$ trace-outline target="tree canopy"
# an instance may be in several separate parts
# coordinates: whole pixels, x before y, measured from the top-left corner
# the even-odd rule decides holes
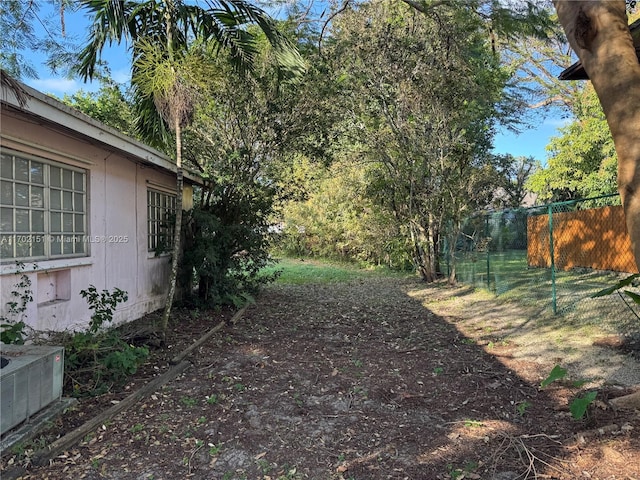
[[[287,19],[271,20],[258,8],[239,0],[197,2],[185,0],[77,0],[95,20],[87,42],[80,52],[76,71],[83,79],[98,76],[103,47],[114,42],[127,45],[132,62],[132,85],[125,98],[114,85],[107,85],[97,94],[74,94],[64,100],[123,132],[136,135],[200,172],[206,183],[198,204],[216,219],[204,229],[217,235],[242,223],[255,222],[254,230],[263,232],[268,222],[285,227],[281,246],[297,248],[299,252],[405,267],[411,263],[427,281],[442,275],[443,244],[455,242],[462,219],[478,209],[517,206],[525,196],[525,185],[549,184],[539,171],[526,183],[538,166],[536,159],[492,154],[493,137],[499,125],[519,129],[533,104],[557,104],[584,113],[584,122],[594,113],[579,87],[552,81],[551,62],[566,61],[565,41],[550,11],[533,2],[505,2],[501,0],[443,1],[384,0],[329,4],[326,15],[297,2],[286,7]],[[608,156],[604,137],[600,146],[585,146],[581,152],[583,165],[595,166],[597,155]],[[204,255],[231,258],[244,248],[230,241],[228,250]],[[569,159],[570,148],[557,144],[553,157]],[[534,72],[547,68],[544,80],[533,84]],[[548,198],[566,194],[567,189],[559,185]],[[600,177],[593,175],[594,190]],[[536,187],[544,199],[545,188]]]

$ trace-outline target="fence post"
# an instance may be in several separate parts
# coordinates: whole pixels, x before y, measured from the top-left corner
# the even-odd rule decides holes
[[[557,304],[556,285],[555,258],[554,249],[553,226],[553,204],[549,204],[548,209],[549,236],[550,258],[551,273],[552,299],[552,305],[553,313],[557,315]]]
[[[450,260],[449,243],[447,238],[445,235],[444,242],[444,252],[446,261],[447,271],[447,278],[449,278],[451,274],[451,265]]]
[[[489,241],[487,241],[485,247],[487,251],[486,255],[487,279],[487,290],[491,291],[490,284],[490,254]],[[489,214],[486,214],[485,231],[485,239],[489,239]]]

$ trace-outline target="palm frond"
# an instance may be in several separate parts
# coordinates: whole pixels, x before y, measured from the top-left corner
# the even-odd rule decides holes
[[[243,0],[205,0],[199,5],[186,4],[184,0],[174,0],[170,4],[157,0],[79,0],[79,4],[94,19],[87,46],[79,53],[79,62],[76,70],[85,81],[94,77],[101,53],[107,44],[128,42],[132,56],[132,79],[138,111],[137,130],[144,139],[155,146],[164,145],[170,136],[168,125],[156,107],[167,99],[167,91],[151,94],[149,88],[162,88],[151,80],[160,80],[163,74],[153,76],[151,63],[156,63],[155,68],[160,68],[164,62],[174,58],[178,62],[171,65],[172,70],[188,57],[192,45],[198,43],[207,44],[210,48],[227,51],[234,67],[242,71],[251,70],[259,51],[255,36],[247,28],[255,24],[264,34],[274,49],[276,58],[282,68],[292,76],[300,75],[305,69],[304,61],[291,42],[279,32],[274,21],[261,9]],[[184,95],[183,87],[193,80],[184,75],[175,78],[176,83],[171,88],[179,88]],[[204,70],[203,65],[190,64],[194,70]],[[149,45],[160,46],[153,52]],[[168,4],[172,9],[170,13],[166,11]],[[169,38],[166,28],[170,29],[170,45]],[[185,113],[185,120],[191,114]],[[165,100],[159,100],[164,94]],[[167,15],[170,19],[167,25]]]
[[[92,78],[95,74],[95,67],[99,60],[102,51],[106,44],[118,43],[135,38],[135,19],[140,10],[145,8],[149,2],[140,3],[129,0],[80,0],[79,4],[80,8],[86,9],[89,16],[94,17],[87,46],[79,54],[76,70],[85,81]]]
[[[0,69],[0,87],[4,89],[8,89],[12,91],[16,97],[18,103],[22,108],[26,105],[28,98],[27,92],[23,89],[22,84],[13,78],[6,72],[2,69]]]

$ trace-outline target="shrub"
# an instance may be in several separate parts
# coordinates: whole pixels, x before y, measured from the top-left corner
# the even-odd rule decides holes
[[[129,344],[123,340],[117,329],[103,327],[112,322],[115,309],[118,304],[129,300],[126,292],[117,288],[111,292],[104,290],[100,292],[93,285],[79,293],[88,301],[89,307],[93,312],[89,326],[85,331],[75,332],[66,335],[63,339],[65,350],[65,380],[69,382],[74,396],[93,395],[104,393],[116,384],[120,384],[129,376],[135,373],[137,369],[148,357],[149,351],[146,346],[138,347]]]

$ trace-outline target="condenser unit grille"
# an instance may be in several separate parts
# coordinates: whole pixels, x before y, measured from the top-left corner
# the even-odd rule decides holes
[[[64,348],[56,346],[10,345],[0,344],[0,356],[4,365],[0,370],[0,434],[4,434],[62,396],[64,361]]]

